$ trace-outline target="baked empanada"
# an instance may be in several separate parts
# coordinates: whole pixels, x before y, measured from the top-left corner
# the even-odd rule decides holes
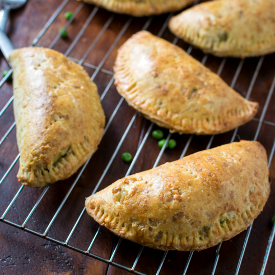
[[[68,178],[95,152],[103,134],[105,121],[104,113],[99,98],[96,85],[91,81],[89,76],[82,67],[67,58],[62,54],[50,49],[33,47],[14,50],[9,58],[13,68],[14,110],[17,132],[17,141],[20,154],[20,165],[17,177],[22,184],[34,187],[43,187],[56,181]]]
[[[133,36],[119,49],[114,68],[115,74],[115,84],[119,93],[125,98],[128,104],[140,112],[147,118],[162,127],[169,128],[171,132],[202,134],[216,134],[228,131],[251,120],[257,112],[258,107],[257,103],[247,101],[240,95],[228,86],[220,77],[213,73],[179,47],[172,44],[145,31],[141,31]]]
[[[275,0],[223,0],[221,1],[214,1],[203,3],[191,8],[172,18],[169,24],[170,30],[176,35],[188,42],[208,53],[218,56],[243,57],[256,56],[270,53],[275,51],[275,14]]]
[[[94,4],[102,7],[113,12],[127,14],[139,17],[142,16],[147,16],[155,14],[159,14],[168,12],[173,11],[177,11],[194,2],[196,0],[141,0],[143,1],[137,0],[83,0],[84,2]]]
[[[104,226],[119,236],[149,247],[164,250],[202,250],[229,239],[246,229],[259,214],[262,210],[268,198],[270,191],[266,151],[259,142],[241,141],[196,153],[179,160],[162,165],[154,169],[132,175],[117,181],[108,187],[86,199],[86,210],[99,224]]]

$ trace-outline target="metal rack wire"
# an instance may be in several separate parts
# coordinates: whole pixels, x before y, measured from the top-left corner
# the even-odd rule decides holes
[[[99,260],[106,263],[135,274],[145,274],[135,269],[143,251],[143,247],[140,247],[139,251],[131,267],[117,263],[114,259],[122,241],[120,237],[109,258],[105,258],[97,255],[91,251],[101,229],[100,225],[86,250],[80,248],[69,244],[72,236],[85,212],[85,208],[83,208],[65,240],[65,241],[48,236],[49,231],[60,212],[74,189],[92,157],[92,155],[89,159],[79,171],[75,179],[43,233],[31,229],[26,226],[28,222],[46,194],[51,187],[46,187],[41,194],[22,224],[15,223],[6,218],[8,213],[25,187],[21,186],[1,216],[0,221],[61,245]],[[114,83],[113,72],[103,68],[104,64],[133,20],[130,16],[126,22],[118,33],[114,41],[98,65],[93,65],[85,62],[86,58],[95,47],[110,25],[115,19],[114,15],[110,13],[110,15],[102,26],[102,28],[80,60],[77,60],[69,56],[71,52],[80,39],[94,17],[100,9],[98,7],[94,7],[81,29],[64,54],[78,63],[94,70],[91,79],[94,80],[99,72],[112,76],[105,89],[101,95],[100,100],[102,101],[110,90]],[[92,193],[97,192],[101,185],[103,180],[107,174],[137,117],[137,112],[132,117],[113,153],[95,186]],[[264,119],[275,88],[275,74],[272,82],[259,119],[254,119],[257,124],[257,129],[253,140],[257,140],[263,124],[275,127],[274,123]],[[142,135],[136,152],[132,162],[127,171],[125,176],[130,175],[153,128],[154,124],[152,122],[147,129],[144,135]],[[40,40],[59,15],[70,0],[64,0],[35,39],[32,45],[37,47]],[[260,56],[245,97],[249,98],[265,58]],[[275,224],[272,229],[266,250],[260,274],[264,274],[275,233]],[[239,275],[239,272],[252,228],[253,223],[247,231],[243,246],[236,269],[234,273]],[[112,123],[124,100],[122,97],[115,107],[113,113],[109,118],[103,135],[105,135]],[[21,156],[18,154],[0,180],[0,187],[14,167]],[[245,60],[240,60],[237,68],[235,72],[230,87],[234,87],[244,64]],[[0,140],[0,149],[4,144],[5,140],[10,136],[15,126],[14,121],[7,131]],[[159,152],[153,167],[158,165],[164,153],[166,143],[168,142],[172,134],[168,134],[165,144]],[[215,259],[213,265],[212,274],[215,274],[220,255],[219,253],[222,243],[217,246]],[[185,157],[194,136],[190,135],[179,158]],[[160,38],[167,29],[168,22],[172,15],[170,13],[157,34]],[[80,2],[74,13],[74,17],[69,20],[64,27],[66,29],[85,5]],[[157,270],[156,275],[160,273],[167,257],[168,250],[163,255]],[[190,252],[182,274],[186,274],[190,263],[195,252]],[[13,101],[13,95],[4,106],[0,112],[0,119]],[[217,71],[218,76],[222,73],[227,60],[225,57],[221,62]],[[149,17],[146,21],[142,29],[147,30],[151,23],[154,17]],[[269,155],[269,165],[271,164],[275,149],[275,140]],[[12,71],[11,69],[8,74],[0,81],[0,88],[4,85]],[[216,136],[212,135],[209,140],[206,149],[210,148]],[[52,41],[49,47],[52,48],[59,40],[59,34]],[[233,133],[231,138],[231,142],[235,141],[238,131],[237,127]],[[207,63],[208,55],[204,55],[201,62],[203,64]],[[190,46],[187,51],[190,55],[194,47]],[[173,44],[178,44],[178,38],[174,37]]]

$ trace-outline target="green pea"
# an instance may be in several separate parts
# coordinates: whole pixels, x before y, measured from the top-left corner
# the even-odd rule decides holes
[[[9,70],[4,70],[2,74],[3,78],[4,77],[9,73]],[[7,80],[10,81],[12,80],[12,73],[8,78]]]
[[[156,130],[152,132],[152,134],[153,138],[154,138],[158,140],[162,139],[164,134],[163,133],[161,130]]]
[[[132,155],[130,153],[126,152],[122,154],[122,160],[126,162],[130,162],[132,159]]]
[[[171,149],[175,148],[177,144],[175,140],[174,139],[170,139],[168,142],[168,147]]]
[[[8,70],[4,70],[2,74],[3,78],[4,77],[8,74],[9,71]]]
[[[62,27],[59,31],[59,33],[62,38],[66,38],[67,36],[67,31],[64,29]]]
[[[171,139],[167,142],[166,147],[166,148],[170,148],[171,149],[175,148],[177,144],[175,140],[173,139]],[[158,142],[158,146],[161,148],[163,147],[166,141],[166,139],[163,139]]]
[[[274,224],[275,222],[275,215],[274,215],[271,220],[272,224]]]
[[[65,13],[64,16],[66,20],[70,20],[73,16],[73,12],[69,11]]]
[[[166,139],[163,139],[158,142],[158,145],[161,149],[163,147],[166,141]],[[168,146],[168,142],[166,145],[166,149]]]

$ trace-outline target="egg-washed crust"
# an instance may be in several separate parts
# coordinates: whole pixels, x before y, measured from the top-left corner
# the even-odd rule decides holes
[[[257,112],[258,108],[258,103],[250,102],[246,100],[240,95],[228,86],[221,78],[212,72],[180,48],[164,40],[153,35],[146,31],[141,31],[134,35],[119,49],[115,63],[114,69],[115,73],[115,84],[119,93],[125,98],[128,104],[140,112],[147,118],[162,127],[166,127],[172,132],[202,134],[216,134],[228,131],[247,122],[253,118]]]
[[[206,249],[231,238],[247,228],[263,209],[270,192],[266,151],[259,142],[241,141],[196,153],[179,160],[165,164],[151,170],[135,174],[119,180],[108,187],[86,199],[86,210],[99,224],[104,226],[117,235],[148,247],[164,250],[180,250],[185,251]]]
[[[170,1],[164,0],[126,0],[83,0],[84,2],[97,5],[114,12],[119,13],[132,15],[137,17],[153,15],[154,14],[160,14],[172,11],[176,11],[181,9],[194,2],[196,0],[168,0]]]
[[[50,49],[33,47],[15,50],[10,54],[10,59],[13,69],[14,109],[17,132],[17,141],[20,154],[20,165],[17,177],[22,184],[33,187],[44,187],[56,181],[68,178],[95,152],[103,134],[105,122],[105,116],[99,98],[96,85],[91,81],[89,76],[82,67],[70,60],[62,54]]]
[[[275,10],[275,0],[223,0],[221,1],[214,1],[203,3],[191,8],[172,18],[169,23],[170,30],[176,35],[192,45],[201,49],[205,52],[218,56],[242,57],[257,56],[270,53],[275,52],[275,22],[274,18]]]

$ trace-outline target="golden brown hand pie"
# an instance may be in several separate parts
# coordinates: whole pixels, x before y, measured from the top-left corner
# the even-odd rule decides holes
[[[245,57],[267,54],[275,51],[275,15],[275,0],[224,0],[222,1],[214,1],[203,3],[191,8],[172,18],[169,24],[171,31],[176,35],[195,46],[200,48],[205,52],[218,56]]]
[[[259,142],[242,141],[199,152],[176,161],[162,165],[154,169],[132,175],[117,181],[108,187],[86,199],[86,210],[99,224],[104,226],[119,236],[149,247],[164,250],[180,250],[184,251],[205,249],[233,237],[247,228],[262,210],[268,198],[270,191],[266,151]]]
[[[140,112],[147,118],[162,127],[169,128],[171,132],[202,134],[215,134],[228,131],[251,120],[257,112],[258,104],[253,102],[249,102],[228,86],[220,77],[213,73],[179,47],[172,44],[145,31],[141,31],[133,36],[119,49],[114,68],[115,74],[115,84],[119,93],[125,98],[128,104]]]
[[[20,154],[20,165],[17,177],[22,184],[34,187],[43,187],[59,180],[68,178],[95,152],[103,134],[105,121],[104,113],[100,103],[96,85],[91,81],[89,76],[82,67],[71,61],[62,54],[50,49],[33,47],[15,50],[10,54],[10,59],[13,69],[14,101],[14,109],[17,132],[17,141]]]
[[[135,16],[147,16],[155,14],[159,14],[168,12],[173,11],[177,11],[194,2],[196,0],[138,0],[82,0],[85,2],[97,5],[107,9],[108,10],[119,13],[127,14]]]

